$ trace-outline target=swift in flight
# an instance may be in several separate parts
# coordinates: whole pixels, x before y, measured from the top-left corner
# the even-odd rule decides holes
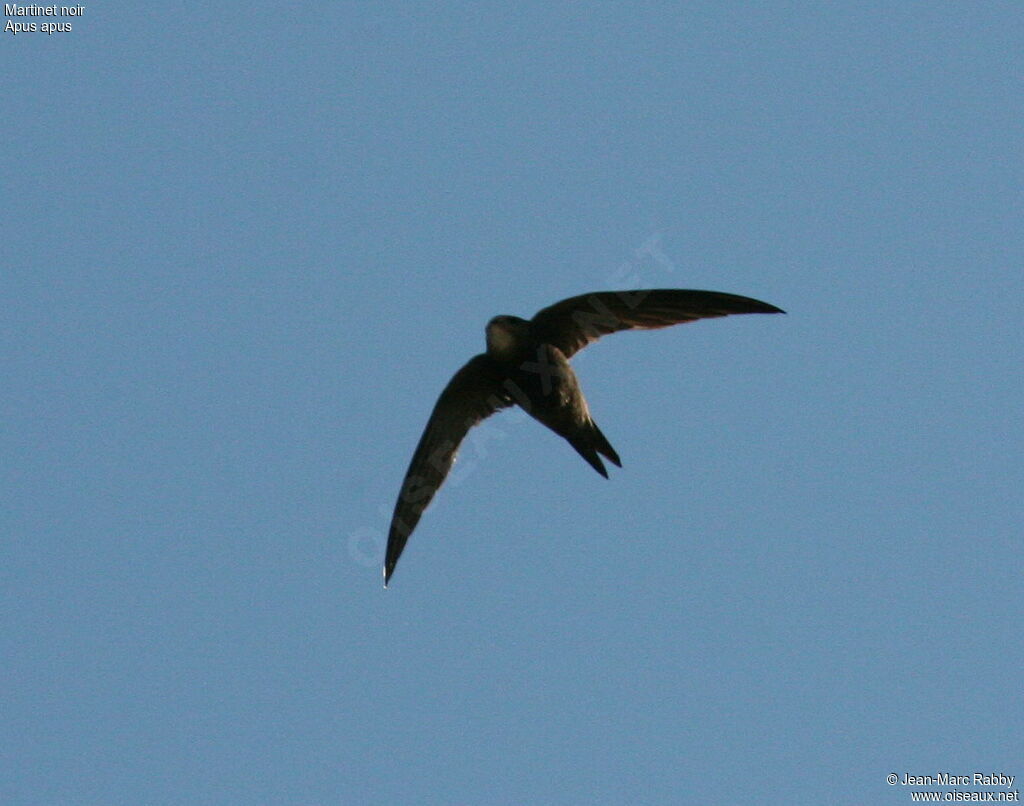
[[[460,443],[471,428],[500,409],[516,405],[563,438],[602,476],[609,477],[601,456],[621,468],[620,458],[593,420],[578,380],[568,359],[585,346],[607,334],[630,329],[655,329],[692,321],[735,314],[785,313],[775,306],[747,297],[711,291],[667,289],[599,292],[569,298],[539,311],[531,320],[505,315],[494,317],[486,326],[486,352],[474,356],[454,375],[438,399],[410,463],[397,500],[389,532],[384,567],[384,583],[386,588],[401,554],[421,515],[445,480],[455,460]]]

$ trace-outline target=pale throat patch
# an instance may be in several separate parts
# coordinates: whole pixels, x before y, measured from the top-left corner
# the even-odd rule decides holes
[[[499,324],[489,323],[487,329],[487,340],[489,351],[501,354],[514,352],[516,345],[516,336],[508,331],[505,327]]]

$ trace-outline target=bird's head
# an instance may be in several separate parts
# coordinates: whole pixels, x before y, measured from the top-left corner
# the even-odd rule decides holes
[[[495,357],[505,357],[515,354],[528,340],[529,322],[518,317],[506,315],[493,317],[488,323],[486,329],[486,340],[488,353]]]

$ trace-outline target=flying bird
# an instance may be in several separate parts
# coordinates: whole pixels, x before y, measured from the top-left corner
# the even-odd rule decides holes
[[[602,476],[609,477],[601,456],[621,468],[620,458],[593,419],[568,358],[606,334],[633,329],[656,329],[700,319],[752,313],[785,313],[771,304],[738,295],[700,290],[661,289],[597,292],[569,298],[539,311],[531,320],[507,315],[495,316],[486,326],[486,351],[473,357],[453,376],[436,403],[403,480],[390,527],[383,572],[386,588],[408,539],[454,463],[460,443],[471,428],[500,409],[516,405],[563,438]]]

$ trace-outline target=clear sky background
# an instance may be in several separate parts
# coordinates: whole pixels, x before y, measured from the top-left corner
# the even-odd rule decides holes
[[[711,3],[89,3],[70,33],[3,35],[0,460],[0,803],[16,804],[273,804],[910,803],[908,787],[886,785],[886,774],[1001,772],[1024,778],[1022,406],[1024,15],[1018,2]],[[521,414],[504,412],[475,434],[384,591],[380,571],[387,520],[410,456],[441,387],[482,344],[484,323],[498,312],[523,315],[582,291],[639,286],[704,288],[757,296],[790,314],[738,317],[608,338],[575,359],[592,411],[625,464],[604,481],[561,440]]]

